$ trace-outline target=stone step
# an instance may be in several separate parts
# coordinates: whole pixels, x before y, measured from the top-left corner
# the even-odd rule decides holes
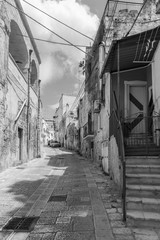
[[[160,186],[156,185],[135,185],[137,184],[133,185],[127,184],[126,187],[126,193],[127,197],[139,197],[144,198],[142,197],[146,198],[144,197],[151,198],[156,198],[156,199],[160,198]]]
[[[134,174],[128,173],[130,174],[126,174],[126,180],[127,184],[136,184],[149,185],[147,184],[152,185],[159,185],[160,181],[160,174]]]
[[[160,157],[154,156],[150,156],[152,157],[148,156],[147,157],[145,156],[132,156],[124,158],[126,159],[126,164],[131,165],[160,165]]]
[[[128,156],[159,156],[160,154],[160,149],[158,148],[152,148],[148,149],[141,147],[137,148],[139,147],[134,148],[130,147],[127,147],[127,149],[125,149],[125,155]]]
[[[160,199],[151,198],[147,198],[141,197],[142,198],[134,197],[127,197],[126,202],[128,211],[129,210],[136,210],[152,212],[160,212]]]
[[[160,165],[144,165],[140,164],[142,165],[138,164],[137,165],[129,164],[127,162],[126,168],[126,172],[129,173],[139,173],[137,174],[141,173],[146,174],[152,173],[150,174],[160,174]]]
[[[160,213],[150,212],[142,211],[128,210],[127,213],[127,224],[133,227],[140,227],[145,228],[143,227],[149,228],[147,227],[154,228],[159,228],[160,224]]]

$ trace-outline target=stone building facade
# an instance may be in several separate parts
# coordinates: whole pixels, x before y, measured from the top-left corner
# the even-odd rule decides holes
[[[22,7],[19,0],[12,0],[7,2],[3,1],[0,2],[0,81],[0,171],[7,168],[27,161],[36,157],[40,154],[40,108],[41,107],[40,100],[40,92],[39,69],[39,65],[41,62],[37,48],[27,21],[25,16],[22,12]],[[29,36],[26,39],[23,35]]]
[[[59,105],[55,112],[55,115],[53,116],[54,120],[54,127],[55,135],[55,139],[60,142],[62,147],[66,146],[67,138],[66,131],[68,123],[68,114],[72,105],[73,104],[75,100],[75,96],[64,94],[62,94],[59,101]]]
[[[109,168],[112,168],[115,176],[117,176],[116,182],[120,184],[120,178],[118,148],[114,136],[110,138],[109,131],[109,121],[111,113],[110,110],[110,74],[106,73],[102,80],[100,75],[105,59],[107,59],[108,54],[114,42],[115,41],[155,27],[159,24],[156,20],[160,17],[156,13],[156,0],[147,1],[143,8],[144,9],[140,12],[143,2],[144,1],[136,1],[136,5],[132,0],[132,3],[121,1],[122,2],[108,0],[93,44],[91,48],[87,50],[88,54],[86,58],[85,71],[85,86],[84,95],[79,104],[79,121],[82,129],[80,133],[81,153],[85,156],[90,157],[101,165],[103,165],[104,171],[109,172]],[[115,160],[116,157],[118,160]]]

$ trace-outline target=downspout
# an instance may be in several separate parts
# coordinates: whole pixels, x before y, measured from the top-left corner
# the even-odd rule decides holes
[[[41,103],[40,92],[40,88],[41,80],[38,80],[38,104],[37,119],[37,157],[41,157],[41,148],[40,139],[41,133],[40,135],[41,131],[40,123],[41,117],[40,119],[41,107]]]
[[[30,49],[29,52],[29,61],[28,76],[28,97],[27,112],[27,154],[29,160],[30,145],[30,88],[31,82],[30,84],[31,78],[31,56],[33,51]]]
[[[105,56],[105,43],[102,41],[99,45],[99,100],[101,100],[102,86],[102,78],[100,78],[104,62]]]
[[[123,178],[122,189],[122,199],[123,217],[123,221],[126,221],[126,165],[125,158],[124,143],[123,132],[121,120],[120,111],[120,102],[121,98],[120,93],[120,44],[121,43],[117,42],[117,93],[118,107],[117,111],[119,127],[120,134],[119,135],[120,140],[119,138],[120,143],[119,145],[121,149],[121,154],[122,172]]]

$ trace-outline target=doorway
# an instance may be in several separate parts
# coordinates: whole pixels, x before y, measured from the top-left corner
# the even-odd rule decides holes
[[[146,129],[146,124],[145,119],[147,112],[147,92],[146,83],[144,82],[139,81],[135,81],[133,82],[126,82],[125,89],[125,119],[127,124],[129,128],[130,134],[141,134],[145,133]]]

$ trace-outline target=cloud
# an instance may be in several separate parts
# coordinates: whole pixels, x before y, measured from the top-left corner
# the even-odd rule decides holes
[[[47,83],[52,82],[61,81],[66,73],[68,72],[76,77],[76,75],[78,68],[78,62],[84,58],[84,53],[72,47],[40,42],[36,41],[40,54],[42,61],[40,68],[40,78],[42,81],[42,86],[46,85]],[[81,1],[71,0],[34,0],[34,4],[32,0],[27,1],[32,4],[54,17],[76,29],[93,38],[97,30],[99,20],[97,16],[91,13],[89,7],[81,3]],[[21,1],[22,5],[25,12],[32,17],[69,41],[74,44],[89,45],[92,41],[69,29],[35,9],[27,4],[22,0]],[[40,38],[52,41],[56,41],[66,43],[53,34],[36,23],[31,20],[29,22],[31,30],[35,38]],[[81,49],[85,51],[85,48],[81,48]]]
[[[59,107],[59,101],[58,103],[51,105],[48,106],[53,110],[54,110]]]

